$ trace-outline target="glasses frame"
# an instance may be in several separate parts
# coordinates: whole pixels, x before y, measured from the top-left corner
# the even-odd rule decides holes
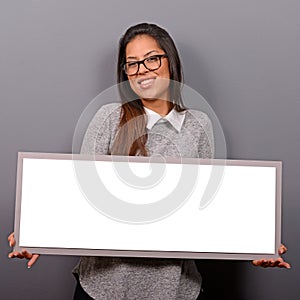
[[[150,71],[154,71],[159,69],[161,66],[161,60],[162,58],[166,58],[169,57],[165,54],[156,54],[158,55],[153,55],[148,57],[144,59],[139,61],[125,62],[123,65],[124,73],[125,71],[126,75],[131,76],[138,74],[140,67],[141,64],[143,64],[146,69]],[[155,57],[159,58],[159,66],[156,68],[148,68],[145,63],[148,59],[152,58]],[[137,63],[138,67],[136,72],[132,74],[128,74],[126,69],[126,65],[130,63]]]

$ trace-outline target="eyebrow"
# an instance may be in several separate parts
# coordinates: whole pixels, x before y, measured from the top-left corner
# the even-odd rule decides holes
[[[153,53],[158,53],[160,52],[156,50],[152,50],[150,51],[143,56],[145,57]],[[132,56],[128,56],[126,59],[126,60],[129,59],[137,59],[137,57]]]

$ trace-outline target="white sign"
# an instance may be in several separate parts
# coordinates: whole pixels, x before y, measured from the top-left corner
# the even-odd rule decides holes
[[[62,154],[19,153],[17,184],[17,194],[15,224],[15,232],[18,243],[17,248],[26,248],[34,253],[84,255],[202,258],[253,259],[260,257],[276,257],[280,242],[281,220],[281,162],[228,160],[227,161],[194,159],[168,160],[163,161],[148,158],[100,156],[95,160],[80,155]]]

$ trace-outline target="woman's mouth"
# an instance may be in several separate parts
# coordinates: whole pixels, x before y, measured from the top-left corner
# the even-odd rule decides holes
[[[142,89],[145,89],[151,87],[154,83],[155,79],[154,77],[152,78],[147,78],[139,80],[138,79],[138,83]]]

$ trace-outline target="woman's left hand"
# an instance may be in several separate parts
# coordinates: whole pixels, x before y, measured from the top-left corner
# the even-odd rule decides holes
[[[263,268],[270,267],[288,268],[291,268],[291,266],[288,262],[284,261],[284,259],[280,256],[287,252],[287,247],[284,245],[282,243],[278,250],[279,257],[276,259],[267,259],[253,260],[252,263],[253,265],[258,266],[265,267]]]

